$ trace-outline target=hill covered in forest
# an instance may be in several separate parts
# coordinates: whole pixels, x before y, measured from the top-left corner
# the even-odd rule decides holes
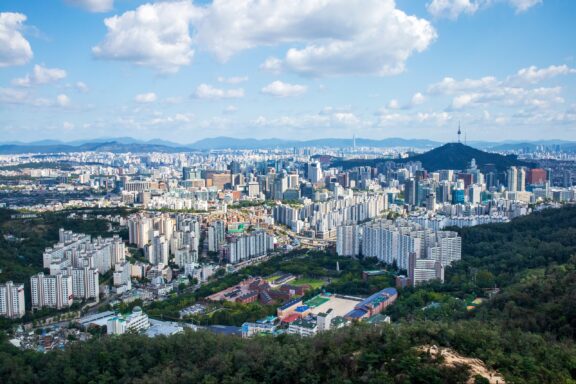
[[[446,270],[446,284],[434,283],[400,291],[398,301],[386,311],[393,319],[392,325],[377,326],[361,324],[307,338],[285,335],[277,337],[262,336],[247,340],[236,337],[200,332],[153,338],[130,334],[117,337],[104,337],[73,344],[65,350],[45,354],[18,350],[2,339],[0,345],[0,382],[13,383],[93,382],[98,383],[126,382],[135,383],[386,383],[487,383],[486,379],[474,377],[466,364],[448,365],[422,346],[438,345],[468,358],[479,359],[511,383],[572,383],[576,378],[576,315],[574,307],[576,286],[576,206],[559,209],[549,209],[502,224],[495,224],[459,229],[463,242],[463,260]],[[484,303],[471,305],[475,298],[483,299]]]
[[[459,143],[449,143],[424,153],[400,159],[361,159],[339,160],[332,162],[333,166],[348,169],[359,166],[370,166],[374,167],[387,161],[393,161],[397,163],[403,163],[417,161],[421,162],[424,168],[429,171],[434,171],[442,169],[452,169],[463,170],[468,168],[472,158],[476,161],[477,166],[481,169],[494,169],[499,171],[503,171],[511,166],[528,166],[531,164],[518,160],[516,155],[503,155],[495,153],[487,152]]]

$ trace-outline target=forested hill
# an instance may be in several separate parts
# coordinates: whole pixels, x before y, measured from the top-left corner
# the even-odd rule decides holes
[[[451,169],[464,170],[468,168],[472,159],[474,159],[480,169],[494,169],[499,171],[503,171],[511,166],[528,166],[531,164],[518,160],[516,156],[510,155],[506,156],[494,153],[487,152],[459,143],[449,143],[421,154],[400,159],[354,159],[343,161],[341,160],[333,162],[332,166],[348,169],[359,166],[375,166],[380,163],[388,161],[393,161],[399,163],[405,163],[411,161],[420,161],[425,169],[429,171],[434,171],[444,169]]]
[[[136,335],[97,339],[84,343],[76,343],[64,351],[44,354],[16,350],[3,340],[0,346],[0,382],[7,383],[173,383],[487,383],[481,378],[471,379],[466,365],[446,366],[418,348],[424,345],[437,345],[451,348],[462,355],[480,359],[503,375],[508,383],[576,383],[576,312],[576,207],[567,207],[562,209],[548,210],[515,220],[508,224],[488,225],[460,230],[463,240],[463,260],[446,271],[446,285],[432,284],[412,289],[401,290],[399,300],[387,311],[393,318],[393,326],[359,325],[325,333],[313,338],[299,338],[294,336],[260,337],[249,340],[200,332],[151,339]],[[486,289],[496,287],[501,291],[474,309],[469,310],[473,298],[488,298]]]

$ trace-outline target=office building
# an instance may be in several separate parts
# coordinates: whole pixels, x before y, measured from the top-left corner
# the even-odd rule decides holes
[[[310,163],[309,162],[307,172],[308,170],[308,178],[312,184],[317,184],[322,181],[322,170],[321,165],[318,161],[310,162]]]

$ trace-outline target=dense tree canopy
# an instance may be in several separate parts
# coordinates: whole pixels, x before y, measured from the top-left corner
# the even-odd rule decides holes
[[[96,338],[88,342],[71,344],[66,350],[44,354],[17,350],[3,340],[0,344],[0,382],[21,383],[65,382],[96,383],[130,382],[135,383],[389,383],[467,383],[470,375],[467,365],[448,367],[416,348],[426,345],[437,345],[451,348],[463,355],[480,359],[490,367],[499,371],[511,383],[574,383],[576,379],[575,313],[576,293],[576,208],[569,207],[559,210],[550,210],[515,220],[510,224],[482,226],[460,230],[464,242],[463,260],[447,271],[447,284],[433,283],[416,288],[400,290],[399,300],[387,311],[394,319],[392,325],[376,326],[361,324],[307,338],[286,335],[278,337],[261,336],[246,341],[237,337],[198,332],[151,339],[140,335]],[[316,258],[296,253],[245,270],[242,274],[227,276],[223,279],[240,279],[251,273],[265,275],[279,270],[311,276],[344,277],[348,272],[338,274],[333,265],[337,257],[318,254]],[[150,307],[151,311],[182,301],[184,306],[227,284],[219,281],[206,286],[202,292],[173,299]],[[374,265],[372,260],[349,260],[340,262],[342,270],[358,271]],[[485,302],[472,311],[466,308],[474,297],[485,297]],[[499,287],[501,291],[489,300],[486,287]],[[307,265],[306,271],[301,271],[300,261]]]

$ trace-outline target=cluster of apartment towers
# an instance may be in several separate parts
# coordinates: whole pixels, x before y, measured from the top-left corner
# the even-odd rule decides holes
[[[130,270],[125,260],[125,246],[121,238],[116,235],[110,238],[97,237],[93,240],[90,235],[74,233],[60,228],[59,233],[59,241],[52,247],[46,249],[43,254],[43,268],[49,270],[49,274],[41,272],[30,277],[30,298],[32,309],[51,308],[60,309],[70,307],[75,299],[99,301],[99,275],[105,273],[114,267],[114,279],[130,282]],[[25,293],[24,284],[15,284],[11,282],[0,285],[0,315],[12,318],[21,318],[25,313]]]
[[[180,267],[186,269],[197,265],[201,231],[201,224],[197,216],[177,215],[174,219],[167,214],[152,216],[145,214],[139,214],[130,217],[128,221],[129,235],[129,241],[142,249],[149,262],[154,265],[167,265],[170,255],[174,255],[174,262]],[[208,252],[218,252],[222,258],[232,264],[264,255],[274,248],[274,236],[269,235],[266,231],[259,229],[245,233],[243,229],[238,229],[237,233],[227,233],[225,221],[215,220],[207,226]],[[232,231],[229,225],[228,232]]]
[[[396,264],[399,268],[408,272],[408,277],[402,284],[415,286],[423,282],[436,279],[444,282],[444,269],[454,261],[461,259],[461,239],[457,232],[428,229],[423,227],[416,223],[401,219],[393,221],[384,219],[371,222],[364,225],[351,225],[337,227],[337,254],[345,256],[357,256],[361,254],[366,257],[375,257],[388,264]]]

